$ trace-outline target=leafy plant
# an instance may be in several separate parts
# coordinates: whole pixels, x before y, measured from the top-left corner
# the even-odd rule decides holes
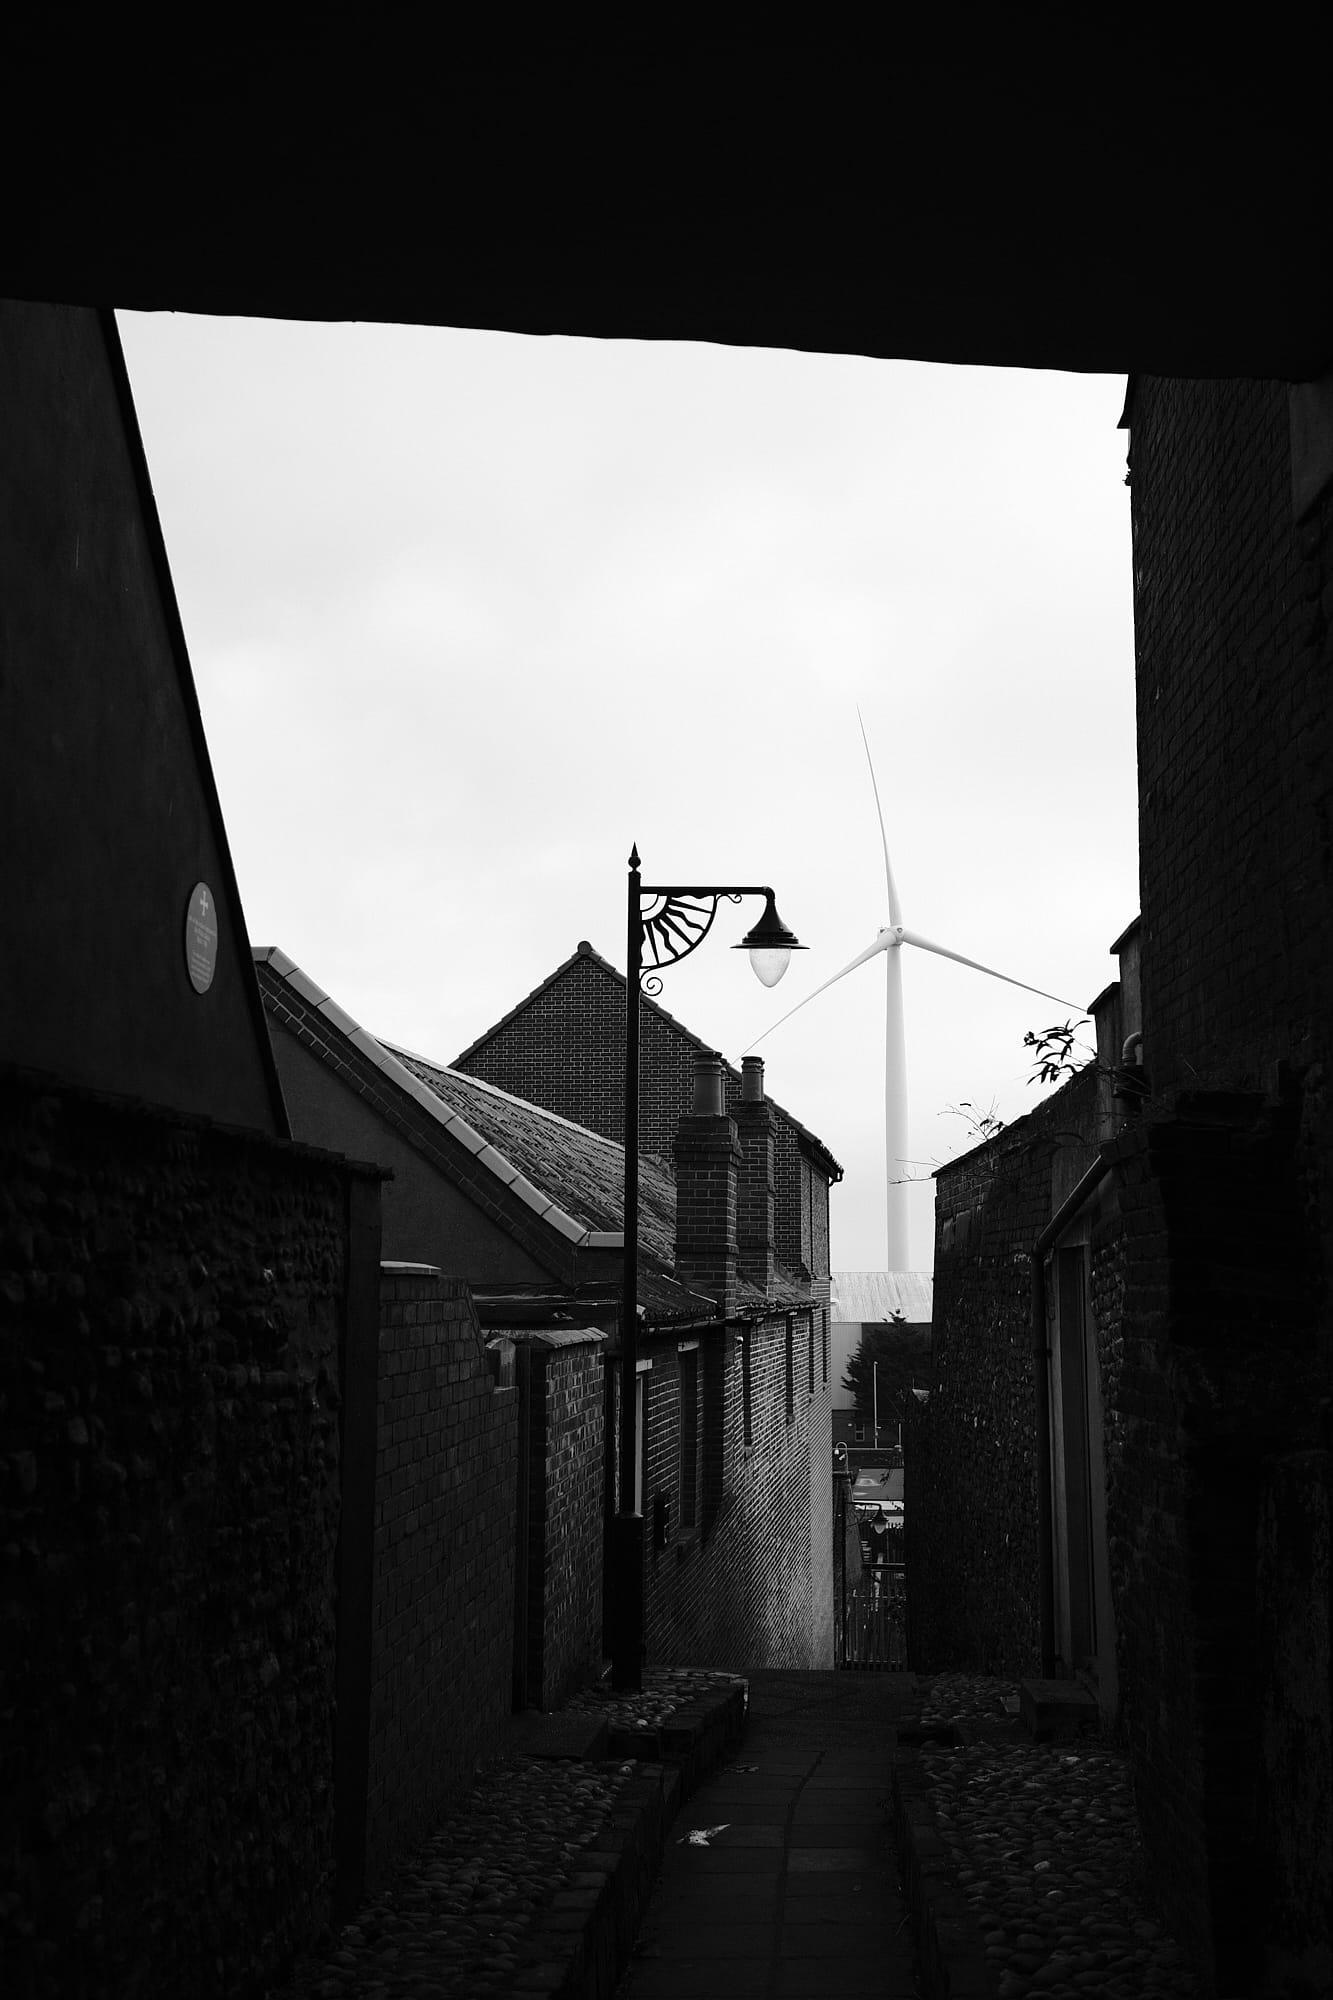
[[[1080,1023],[1067,1021],[1062,1024],[1055,1024],[1040,1031],[1028,1031],[1023,1038],[1024,1046],[1034,1051],[1034,1066],[1028,1084],[1059,1083],[1083,1071],[1096,1061],[1096,1053],[1077,1040]]]

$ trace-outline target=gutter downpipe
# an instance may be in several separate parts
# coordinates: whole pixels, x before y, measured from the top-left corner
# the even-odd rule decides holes
[[[1110,1165],[1098,1159],[1085,1173],[1036,1238],[1031,1253],[1032,1334],[1036,1376],[1040,1640],[1043,1678],[1053,1678],[1055,1659],[1051,1436],[1050,1429],[1050,1375],[1051,1353],[1047,1337],[1046,1254],[1111,1170]]]

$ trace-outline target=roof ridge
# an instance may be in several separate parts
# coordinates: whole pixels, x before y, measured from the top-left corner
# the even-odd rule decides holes
[[[590,1244],[607,1234],[618,1234],[623,1242],[623,1226],[620,1232],[598,1232],[568,1213],[562,1204],[536,1185],[500,1147],[482,1135],[422,1082],[389,1048],[347,1014],[279,947],[261,947],[252,952],[256,965],[263,964],[382,1073],[439,1124],[489,1173],[565,1240],[575,1244]]]
[[[459,1069],[453,1064],[442,1063],[396,1044],[381,1040],[381,1045],[398,1058],[419,1063],[425,1068],[455,1079],[468,1088],[475,1089],[521,1107],[548,1122],[559,1125],[616,1153],[623,1155],[623,1145],[594,1130],[489,1081]],[[641,1153],[641,1158],[655,1157]]]

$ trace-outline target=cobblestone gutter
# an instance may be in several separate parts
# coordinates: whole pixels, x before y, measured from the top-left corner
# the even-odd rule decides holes
[[[1199,1981],[1152,1912],[1125,1765],[1116,1752],[1097,1736],[1037,1744],[1022,1735],[1016,1716],[1018,1685],[950,1676],[924,1685],[921,1723],[901,1732],[892,1786],[895,1826],[927,2000],[1019,2000],[1028,1994],[1064,2000],[1104,1994],[1118,2000],[1193,2000]]]

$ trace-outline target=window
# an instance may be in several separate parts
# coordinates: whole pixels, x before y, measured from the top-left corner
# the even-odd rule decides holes
[[[812,1314],[807,1318],[808,1376],[808,1395],[813,1397],[815,1390],[815,1330],[814,1315]]]
[[[741,1332],[740,1340],[741,1350],[743,1442],[746,1447],[753,1445],[752,1328],[747,1325]]]
[[[650,1362],[638,1363],[635,1386],[636,1452],[634,1474],[634,1511],[642,1515],[644,1503],[647,1388],[648,1371],[651,1366]]]
[[[699,1346],[695,1343],[680,1351],[680,1528],[688,1531],[697,1525],[698,1513],[699,1415]]]
[[[785,1410],[787,1423],[792,1422],[794,1417],[794,1337],[793,1320],[791,1316],[786,1316],[785,1323]]]
[[[637,1362],[635,1389],[635,1451],[633,1507],[636,1512],[642,1513],[645,1477],[646,1446],[647,1380],[653,1362],[649,1359]],[[614,1414],[615,1420],[615,1434],[612,1454],[614,1469],[613,1489],[618,1507],[620,1502],[620,1422],[621,1370],[617,1367],[615,1377],[616,1389]]]

